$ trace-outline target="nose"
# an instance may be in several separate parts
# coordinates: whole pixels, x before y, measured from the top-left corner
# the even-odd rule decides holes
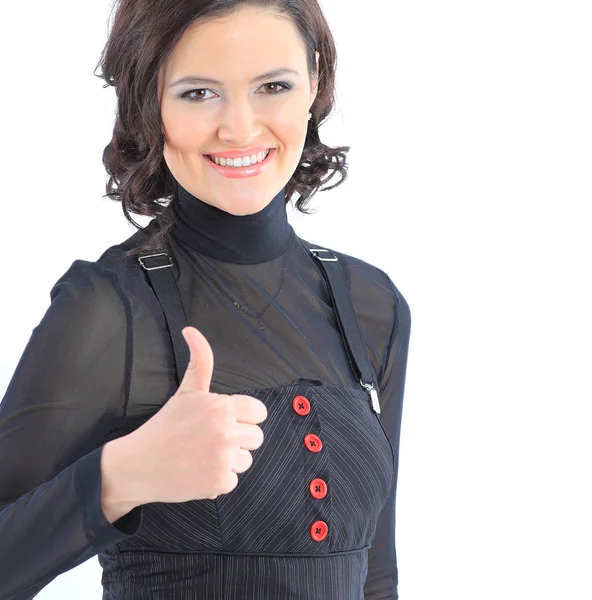
[[[223,112],[218,134],[221,141],[224,141],[236,146],[243,146],[248,145],[255,139],[260,137],[261,129],[257,116],[248,101],[242,100],[238,100],[233,102],[228,102]]]

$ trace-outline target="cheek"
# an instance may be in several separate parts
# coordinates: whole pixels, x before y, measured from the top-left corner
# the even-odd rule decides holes
[[[280,143],[292,150],[298,150],[302,148],[307,131],[308,123],[303,115],[307,114],[306,110],[299,104],[279,107],[274,112],[270,121],[270,127],[273,128],[273,133],[278,139]]]
[[[204,129],[203,122],[200,126],[200,119],[197,119],[187,111],[178,110],[169,110],[162,115],[165,137],[167,144],[181,151],[195,151],[195,148],[201,146],[201,141],[205,138],[207,134]]]

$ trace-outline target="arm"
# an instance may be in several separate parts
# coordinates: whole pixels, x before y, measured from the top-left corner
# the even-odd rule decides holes
[[[368,552],[368,572],[364,588],[364,600],[398,600],[398,573],[395,538],[395,513],[397,480],[399,460],[399,443],[409,341],[410,336],[411,316],[408,304],[389,278],[389,282],[397,300],[395,321],[385,368],[383,374],[379,394],[381,408],[380,419],[395,453],[395,478],[392,491],[380,514],[377,524],[375,536]]]
[[[127,323],[124,298],[113,274],[99,264],[76,260],[50,291],[51,303],[40,323],[34,329],[0,404],[0,597],[15,600],[31,598],[60,574],[80,564],[113,544],[134,534],[141,524],[141,505],[125,515],[122,511],[121,499],[114,491],[113,483],[120,480],[111,460],[102,465],[102,453],[115,441],[102,444],[121,419],[126,393],[126,363]],[[109,497],[102,498],[103,475]],[[102,499],[110,518],[103,511]]]

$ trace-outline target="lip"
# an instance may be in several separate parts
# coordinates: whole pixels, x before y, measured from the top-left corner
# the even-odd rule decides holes
[[[204,156],[204,160],[219,174],[228,178],[238,178],[251,177],[260,174],[266,170],[276,154],[276,148],[271,148],[269,153],[263,162],[252,165],[241,167],[233,167],[229,168],[218,165],[211,160],[207,156]]]
[[[240,158],[253,155],[263,151],[267,151],[271,147],[257,147],[247,150],[235,150],[216,153],[207,153],[206,156],[213,156],[221,158]]]

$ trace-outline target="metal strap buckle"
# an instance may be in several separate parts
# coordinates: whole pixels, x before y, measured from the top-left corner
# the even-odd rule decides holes
[[[148,271],[171,267],[172,267],[173,263],[169,256],[165,253],[155,253],[157,254],[145,255],[137,258],[143,268]],[[148,258],[155,257],[158,256],[167,256],[171,262],[168,264],[158,266],[148,267],[141,261]]]
[[[360,383],[365,390],[369,393],[371,400],[371,404],[373,409],[376,413],[380,413],[381,410],[379,402],[378,393],[374,386],[372,382],[368,383],[363,382],[360,378]]]
[[[322,261],[338,261],[338,259],[332,251],[326,249],[320,248],[312,248],[314,249],[309,249],[312,254],[317,258]],[[316,252],[327,252],[331,254],[333,258],[321,258],[323,257],[317,255]]]

